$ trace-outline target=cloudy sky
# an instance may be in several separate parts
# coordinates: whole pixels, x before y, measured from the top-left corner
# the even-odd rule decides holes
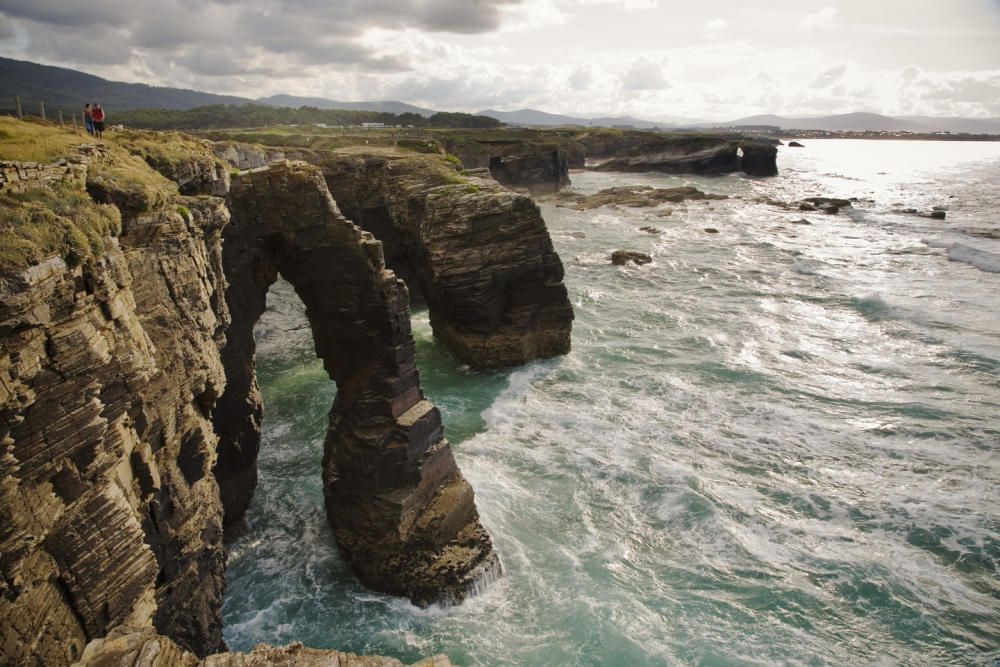
[[[439,109],[471,111],[530,107],[558,113],[634,115],[654,119],[681,117],[722,120],[758,113],[801,115],[865,111],[893,114],[1000,116],[1000,0],[774,0],[764,3],[727,0],[0,0],[0,55],[83,70],[107,78],[254,97],[282,93],[350,100],[394,99]]]

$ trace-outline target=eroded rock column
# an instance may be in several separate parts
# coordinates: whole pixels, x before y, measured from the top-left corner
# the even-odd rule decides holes
[[[230,196],[232,223],[227,230],[225,258],[234,323],[231,333],[232,356],[225,352],[229,382],[216,414],[216,427],[221,427],[218,475],[224,498],[233,498],[234,510],[241,513],[249,496],[249,462],[255,463],[259,432],[253,423],[259,403],[254,384],[236,381],[248,367],[252,378],[252,339],[235,329],[244,318],[251,328],[262,307],[264,293],[279,271],[293,286],[306,307],[318,355],[338,388],[325,444],[323,479],[328,517],[342,552],[366,586],[408,597],[418,604],[461,600],[482,575],[498,572],[499,564],[488,535],[479,522],[472,490],[459,471],[442,430],[439,412],[422,394],[415,362],[406,287],[384,264],[381,243],[341,216],[317,168],[301,163],[282,162],[235,177]],[[237,312],[235,301],[245,299],[250,303],[245,313]],[[229,460],[238,462],[234,475],[224,467]]]

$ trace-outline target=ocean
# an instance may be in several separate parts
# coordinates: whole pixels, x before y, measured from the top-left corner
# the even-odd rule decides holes
[[[780,148],[778,177],[769,179],[574,172],[572,190],[588,194],[613,185],[693,186],[729,199],[671,204],[659,208],[571,210],[543,201],[541,208],[562,261],[576,316],[571,354],[505,371],[477,372],[462,365],[432,337],[426,312],[414,311],[413,326],[424,390],[442,411],[446,432],[505,568],[505,577],[459,607],[423,609],[362,587],[340,559],[323,510],[321,463],[326,417],[335,392],[314,352],[300,302],[286,283],[275,284],[257,331],[259,377],[265,401],[259,487],[247,515],[249,529],[229,546],[224,635],[233,650],[299,640],[310,646],[392,656],[406,662],[441,652],[460,665],[993,665],[1000,652],[1000,143],[804,140],[805,149]],[[765,200],[795,201],[808,196],[856,197],[860,201],[836,215],[782,209]],[[609,255],[615,249],[639,250],[654,258],[647,266],[611,266]],[[947,207],[944,221],[897,212]]]

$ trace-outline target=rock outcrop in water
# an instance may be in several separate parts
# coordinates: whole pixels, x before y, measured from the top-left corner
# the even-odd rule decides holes
[[[0,262],[0,651],[15,663],[67,664],[80,658],[86,644],[122,625],[139,627],[144,638],[123,640],[128,646],[170,641],[200,657],[223,649],[220,609],[224,587],[223,510],[231,522],[240,516],[253,494],[262,409],[254,375],[253,325],[279,272],[292,283],[306,306],[319,358],[338,387],[325,446],[323,477],[328,515],[343,554],[366,584],[422,603],[460,601],[478,582],[499,574],[497,557],[477,515],[472,491],[455,464],[436,409],[422,394],[413,354],[406,286],[383,264],[383,244],[340,214],[319,168],[285,161],[233,176],[200,141],[158,147],[156,137],[140,136],[81,152],[68,161],[2,190]],[[420,185],[421,169],[388,160],[364,173],[380,178],[364,199],[350,200],[361,214],[389,211],[390,238],[425,257],[427,292],[443,292],[438,308],[459,310],[441,321],[457,329],[479,316],[497,318],[453,337],[469,348],[502,347],[496,358],[556,353],[568,346],[570,311],[558,261],[533,202],[487,181],[464,179],[447,187]],[[237,159],[258,159],[256,149],[230,146]],[[36,235],[27,225],[40,225],[52,235]]]
[[[623,206],[632,208],[655,207],[664,203],[678,203],[690,200],[709,200],[726,199],[726,196],[706,193],[689,186],[670,188],[654,188],[650,186],[636,185],[638,186],[617,186],[601,190],[591,195],[574,192],[561,192],[554,198],[557,206],[583,211],[605,206]]]

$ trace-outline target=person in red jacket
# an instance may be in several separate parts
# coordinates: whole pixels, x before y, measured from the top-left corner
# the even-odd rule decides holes
[[[98,138],[102,138],[105,125],[105,114],[100,104],[95,103],[94,105],[92,114],[94,126],[94,133]]]

